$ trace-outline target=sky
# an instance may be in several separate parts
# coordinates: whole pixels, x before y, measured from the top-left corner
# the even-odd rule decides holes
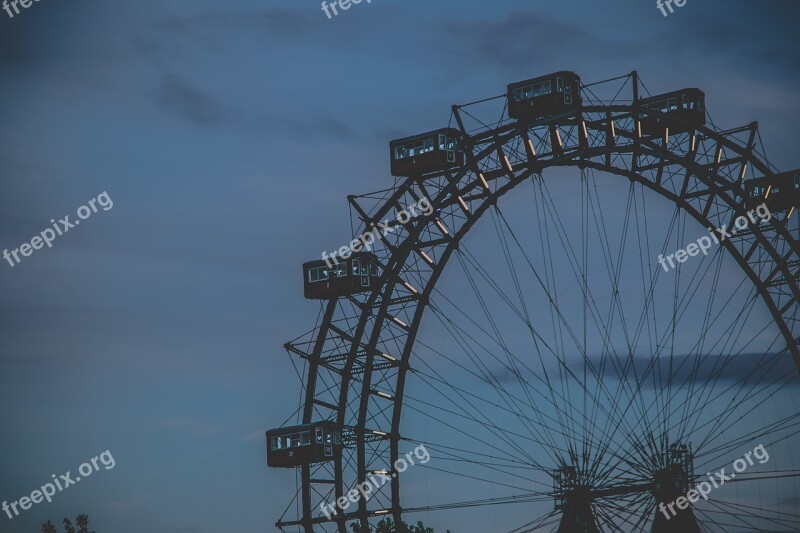
[[[12,250],[103,193],[114,202],[14,266],[0,262],[0,499],[13,501],[107,450],[115,457],[114,469],[103,469],[10,521],[0,514],[0,532],[31,532],[43,522],[88,512],[98,533],[159,532],[270,531],[294,492],[294,477],[265,469],[264,430],[281,425],[296,408],[301,384],[282,344],[312,328],[320,306],[303,298],[300,265],[352,238],[346,196],[390,187],[387,141],[447,124],[451,105],[502,94],[507,83],[559,70],[575,70],[588,83],[637,71],[652,92],[687,86],[703,88],[714,124],[727,129],[757,120],[771,162],[779,168],[797,168],[800,45],[796,38],[797,1],[692,0],[665,18],[652,1],[465,1],[372,0],[328,20],[317,1],[232,0],[227,2],[39,0],[12,18],[0,11],[0,247]]]

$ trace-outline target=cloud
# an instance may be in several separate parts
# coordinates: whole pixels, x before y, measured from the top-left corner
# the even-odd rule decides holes
[[[162,111],[184,119],[197,125],[205,126],[219,123],[223,121],[223,113],[219,104],[207,94],[192,86],[175,74],[163,74],[160,83],[155,95],[156,102]]]
[[[510,70],[529,70],[537,53],[550,63],[565,61],[563,69],[574,68],[579,57],[581,63],[585,63],[588,56],[612,57],[631,54],[628,46],[592,35],[577,25],[549,18],[538,12],[527,11],[511,13],[499,21],[452,22],[445,25],[442,36],[446,45],[455,54],[468,57],[471,62],[482,63],[488,67],[500,67]]]
[[[319,115],[310,120],[299,121],[293,118],[287,117],[273,117],[270,119],[274,126],[278,126],[286,132],[287,137],[299,141],[325,141],[330,142],[353,141],[358,138],[357,132],[345,123],[338,119],[329,115]]]
[[[701,383],[717,380],[721,383],[733,383],[740,382],[749,386],[758,383],[764,384],[783,383],[791,379],[791,385],[798,386],[800,382],[797,378],[797,371],[790,354],[786,353],[744,353],[736,355],[675,355],[671,362],[668,355],[659,356],[657,365],[652,365],[651,356],[633,356],[633,367],[628,366],[627,378],[633,380],[637,374],[641,378],[647,372],[646,386],[653,387],[653,377],[666,383],[670,376],[670,364],[673,384],[682,384],[690,382]],[[607,378],[619,379],[619,371],[607,361],[603,368],[603,376]],[[600,356],[594,356],[592,362],[596,369],[600,367]],[[620,365],[624,367],[627,362],[626,357],[620,357]]]
[[[658,37],[665,42],[670,41],[670,54],[682,64],[699,56],[708,55],[716,58],[715,63],[723,62],[731,68],[719,69],[727,73],[735,73],[751,79],[759,78],[756,72],[768,77],[763,81],[775,84],[776,79],[797,79],[796,65],[800,60],[800,43],[794,38],[796,17],[776,9],[754,11],[734,4],[711,26],[704,17],[692,17],[682,22],[679,34],[663,32]],[[747,34],[742,34],[741,17],[750,19]]]
[[[617,359],[592,355],[589,359],[596,372],[601,370],[601,377],[607,379],[620,380],[620,372],[625,371],[625,379],[631,382],[644,376],[643,385],[651,389],[659,378],[662,384],[666,384],[669,378],[671,364],[673,385],[679,385],[717,381],[717,386],[740,382],[749,386],[758,383],[766,385],[788,383],[792,386],[800,386],[796,368],[791,356],[787,353],[772,353],[768,354],[749,353],[734,355],[675,355],[671,362],[668,355],[659,356],[657,365],[652,365],[651,356],[634,355],[632,367],[626,356],[622,355]],[[492,379],[504,384],[515,384],[519,382],[519,377],[507,367],[493,369],[490,374]],[[537,379],[524,368],[520,368],[519,373],[522,379],[531,383]],[[573,371],[583,368],[583,360],[575,358],[569,364]],[[554,363],[552,370],[557,373]]]
[[[283,37],[297,36],[309,30],[314,24],[307,10],[298,10],[282,8],[268,8],[257,12],[235,13],[228,11],[202,13],[190,16],[169,18],[159,23],[158,27],[168,30],[184,32],[200,31],[202,32],[219,30],[244,29],[250,28],[265,34]]]

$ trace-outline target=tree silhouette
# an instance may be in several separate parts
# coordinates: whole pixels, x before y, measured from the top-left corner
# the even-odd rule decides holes
[[[93,532],[89,532],[88,527],[89,519],[87,514],[80,514],[76,519],[76,523],[79,527],[78,533],[95,533]]]
[[[76,524],[78,528],[77,532],[69,519],[65,517],[63,520],[64,529],[65,533],[96,533],[88,530],[89,518],[87,514],[81,514],[76,517]],[[58,533],[56,526],[49,520],[44,524],[42,524],[41,533]]]
[[[65,533],[76,533],[76,532],[69,519],[65,517],[63,520],[63,524],[65,529]]]

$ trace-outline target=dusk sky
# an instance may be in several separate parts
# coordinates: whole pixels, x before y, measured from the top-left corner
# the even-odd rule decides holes
[[[653,0],[463,1],[372,0],[328,19],[316,0],[153,1],[39,0],[12,18],[0,10],[0,251],[20,246],[103,193],[113,202],[14,266],[0,262],[0,501],[15,501],[59,475],[108,450],[116,462],[10,520],[0,512],[0,532],[36,533],[43,522],[87,512],[97,533],[251,533],[271,531],[296,491],[294,473],[266,469],[264,431],[284,424],[300,404],[301,382],[283,344],[313,328],[321,307],[303,298],[301,264],[350,241],[353,235],[346,196],[390,188],[388,140],[448,125],[451,105],[503,94],[508,83],[561,70],[576,71],[587,84],[636,71],[652,94],[684,87],[702,88],[713,124],[727,129],[757,120],[770,162],[780,169],[800,168],[800,49],[797,0],[691,0],[664,18]],[[424,517],[441,532],[469,533],[469,522]]]

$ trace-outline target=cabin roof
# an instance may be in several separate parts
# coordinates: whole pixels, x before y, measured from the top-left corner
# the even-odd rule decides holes
[[[343,263],[353,258],[362,258],[366,257],[374,261],[378,261],[376,257],[373,253],[360,251],[361,252],[353,252],[348,259],[344,259],[336,255],[336,257],[339,263]],[[319,259],[306,262],[302,265],[303,269],[313,268],[321,266],[327,266],[327,262],[323,259]],[[330,253],[328,257],[331,257]]]
[[[756,184],[760,183],[769,182],[774,179],[781,178],[791,177],[796,176],[800,176],[800,169],[797,169],[776,174],[773,177],[763,176],[755,178],[751,178],[744,181],[746,185],[751,183]]]
[[[704,92],[698,88],[684,88],[676,90],[670,92],[652,96],[638,100],[641,102],[651,102],[660,100],[685,93],[691,93],[700,94],[701,96],[705,96]]]
[[[453,133],[460,136],[461,134],[460,130],[454,128],[446,127],[442,128],[401,138],[390,141],[390,146],[397,144],[406,142],[420,138],[425,138],[440,133]]]
[[[508,90],[512,90],[512,89],[520,86],[524,86],[532,83],[545,80],[550,79],[555,76],[563,75],[564,77],[571,76],[577,78],[580,82],[580,78],[575,72],[569,71],[558,71],[550,74],[544,75],[537,77],[525,80],[512,83],[508,85]]]
[[[338,429],[342,429],[335,421],[319,421],[297,426],[291,426],[280,428],[271,429],[266,432],[267,436],[278,434],[290,434],[311,429],[322,426],[331,427]]]

